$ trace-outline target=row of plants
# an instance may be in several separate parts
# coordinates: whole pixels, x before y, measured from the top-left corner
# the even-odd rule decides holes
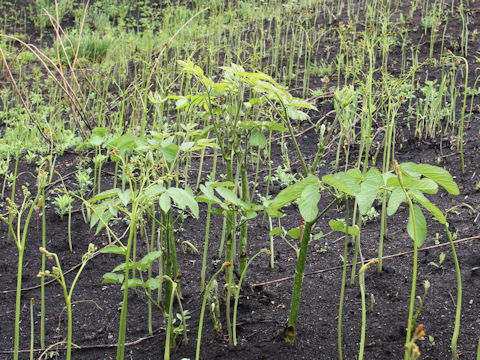
[[[251,199],[246,170],[250,167],[255,168],[257,156],[247,156],[253,147],[265,147],[267,141],[262,130],[288,131],[296,144],[290,114],[298,115],[298,108],[313,108],[309,103],[291,96],[268,76],[261,73],[249,73],[238,67],[226,68],[224,82],[215,83],[204,75],[200,68],[190,63],[183,63],[185,71],[198,76],[206,91],[192,96],[189,102],[204,108],[211,124],[200,131],[191,131],[184,125],[184,132],[165,132],[146,137],[125,134],[108,140],[107,128],[95,128],[86,145],[97,148],[97,157],[105,147],[111,161],[116,162],[115,177],[121,185],[104,191],[94,191],[101,188],[101,163],[95,162],[92,196],[88,199],[78,192],[62,190],[68,196],[80,199],[85,209],[85,218],[97,232],[105,229],[112,244],[99,252],[119,254],[125,260],[104,276],[104,283],[122,283],[123,299],[117,358],[123,359],[129,287],[143,287],[148,298],[149,328],[151,332],[151,306],[158,306],[164,314],[167,331],[165,358],[169,358],[169,350],[175,343],[172,320],[175,296],[181,310],[179,273],[173,230],[178,219],[187,210],[195,217],[199,216],[199,202],[208,202],[208,216],[216,214],[224,217],[225,231],[219,247],[219,253],[225,252],[225,264],[205,285],[202,316],[216,276],[226,270],[225,297],[236,299],[232,310],[227,300],[225,315],[229,340],[235,344],[236,306],[248,266],[259,253],[247,258],[247,222],[264,210],[270,219],[283,216],[279,210],[293,202],[297,202],[300,214],[300,227],[287,232],[292,236],[294,230],[299,230],[300,247],[297,251],[297,268],[292,297],[290,318],[286,330],[286,341],[293,342],[295,338],[303,275],[308,245],[314,239],[315,227],[327,210],[340,201],[355,200],[353,222],[348,213],[345,219],[329,222],[332,230],[345,232],[344,268],[338,321],[339,353],[341,358],[342,341],[341,332],[343,293],[346,283],[347,248],[350,234],[355,238],[357,257],[363,216],[367,214],[379,193],[389,202],[382,209],[382,218],[394,214],[402,202],[408,203],[409,215],[407,230],[413,241],[414,253],[411,300],[408,321],[406,359],[414,356],[415,338],[411,335],[417,324],[415,315],[417,251],[426,238],[426,221],[420,206],[424,207],[444,227],[452,246],[458,277],[457,313],[451,351],[457,357],[456,342],[459,330],[461,299],[460,271],[446,217],[424,194],[437,193],[439,184],[452,194],[459,194],[458,188],[448,172],[436,166],[411,163],[399,164],[393,159],[394,170],[382,173],[372,166],[363,172],[358,168],[321,177],[315,177],[316,167],[325,147],[325,138],[320,133],[318,154],[309,166],[297,144],[297,154],[304,170],[303,179],[287,187],[271,200],[266,193],[261,204]],[[18,358],[19,321],[21,302],[21,275],[28,228],[34,209],[43,206],[48,173],[40,167],[37,182],[37,194],[33,200],[25,187],[22,205],[18,206],[10,198],[9,217],[1,218],[8,226],[19,251],[15,340],[15,358]],[[187,162],[180,166],[187,153],[208,149],[213,148],[221,153],[226,169],[226,181],[215,181],[215,166],[208,182],[199,186],[200,194],[196,195],[188,185]],[[70,306],[75,280],[68,291],[58,257],[42,247],[42,256],[55,259],[56,263],[51,272],[42,268],[39,277],[52,276],[58,280],[64,289],[69,319],[67,342],[67,359],[71,358],[72,335]],[[280,118],[269,122],[249,120],[246,111],[255,105],[267,104]],[[119,240],[109,223],[120,215],[128,219],[129,229],[127,242]],[[259,97],[251,97],[249,102],[236,104],[230,97],[244,99],[240,88],[245,84],[252,87]],[[137,256],[137,236],[146,235],[146,255],[139,260]],[[93,244],[85,256],[76,278],[96,250]],[[362,266],[359,274],[362,293],[365,287],[363,273],[376,259]],[[322,193],[332,201],[320,212],[318,206]],[[68,211],[69,203],[64,196],[57,198],[57,204],[67,203],[60,212]],[[239,283],[235,283],[233,273],[238,263],[241,276]],[[199,359],[202,326],[200,322],[197,350]],[[180,310],[181,319],[186,336],[185,311]],[[206,283],[204,256],[202,272],[202,285]],[[269,235],[281,234],[282,228],[273,228]],[[208,225],[207,221],[205,256],[208,243]],[[223,97],[222,104],[215,106],[215,100]],[[362,357],[364,344],[362,340],[359,356]],[[145,231],[151,227],[151,238]],[[154,277],[153,265],[159,272]],[[215,139],[207,139],[211,131]],[[352,272],[352,282],[355,278],[355,268]],[[364,339],[365,323],[361,329]],[[173,205],[181,212],[174,211]],[[183,177],[184,185],[179,182]]]
[[[469,81],[468,37],[446,51],[448,20],[458,17],[469,34],[467,4],[448,11],[444,1],[412,2],[407,14],[400,13],[401,2],[296,2],[195,2],[191,8],[180,3],[157,7],[147,2],[136,5],[128,1],[97,3],[91,7],[64,1],[35,5],[39,11],[32,20],[43,36],[53,30],[53,47],[43,50],[16,35],[0,34],[3,69],[12,86],[2,88],[1,118],[5,125],[1,149],[3,182],[2,193],[7,212],[0,219],[8,225],[8,236],[18,249],[18,266],[14,338],[14,359],[19,359],[22,274],[29,227],[35,212],[42,213],[42,246],[40,339],[42,349],[51,346],[45,338],[45,277],[54,277],[62,286],[68,317],[65,357],[72,358],[72,302],[75,283],[98,249],[92,243],[72,284],[66,283],[59,258],[46,247],[45,207],[54,204],[61,216],[68,216],[67,246],[73,251],[70,226],[73,204],[79,205],[85,222],[107,237],[110,244],[98,252],[119,254],[119,264],[103,276],[105,283],[119,284],[123,295],[118,333],[117,359],[124,359],[129,292],[133,288],[147,296],[148,329],[151,334],[154,308],[162,313],[165,327],[165,360],[178,341],[187,341],[188,311],[181,302],[182,287],[174,231],[183,218],[206,216],[201,278],[202,307],[197,335],[196,359],[200,357],[204,316],[208,308],[217,332],[225,325],[229,343],[237,344],[236,332],[238,303],[249,265],[264,252],[274,268],[274,240],[282,237],[295,250],[297,263],[285,341],[295,342],[304,268],[309,244],[327,235],[318,230],[324,215],[336,204],[345,205],[345,217],[329,222],[330,230],[346,234],[338,315],[338,356],[343,359],[342,318],[347,275],[348,242],[355,243],[352,263],[362,262],[361,268],[351,267],[350,286],[358,281],[362,303],[362,323],[359,359],[364,357],[366,324],[365,273],[374,263],[382,271],[383,243],[389,219],[403,202],[408,208],[407,232],[412,239],[413,257],[409,312],[406,316],[405,360],[419,358],[417,342],[424,334],[418,320],[421,308],[415,308],[418,254],[427,234],[426,212],[443,227],[451,246],[457,275],[457,308],[451,344],[452,355],[456,359],[462,300],[461,273],[446,214],[424,195],[437,193],[439,186],[453,196],[460,193],[450,173],[438,166],[408,162],[399,165],[396,158],[398,122],[402,115],[418,140],[447,137],[460,154],[464,172],[463,135],[473,116],[478,77]],[[45,190],[57,173],[55,164],[61,154],[71,148],[91,154],[92,161],[81,166],[75,174],[75,185],[63,183],[55,193]],[[376,200],[381,204],[377,259],[364,259],[361,250],[362,227]],[[255,254],[248,254],[248,223],[260,215],[270,226],[269,245]],[[20,197],[16,188],[18,165],[22,157],[39,165],[35,193],[24,186]],[[421,30],[429,36],[430,58],[420,59],[420,44],[412,44],[409,35],[412,16],[418,12],[422,14]],[[319,145],[315,154],[305,154],[296,138],[306,122],[310,121]],[[282,228],[282,210],[293,203],[298,205],[298,226],[290,230]],[[314,121],[319,99],[330,99],[334,121]],[[224,263],[212,277],[207,276],[207,255],[213,245]],[[211,216],[222,216],[223,226],[221,241],[212,243],[210,235]],[[278,142],[282,151],[282,167],[272,168],[272,144]],[[398,46],[401,50],[401,71],[395,76],[390,71],[395,64],[389,55]],[[113,185],[105,185],[103,165],[114,163]],[[127,239],[121,239],[116,232],[119,217],[128,225]],[[324,164],[326,151],[333,147],[336,156],[333,164]],[[260,193],[261,166],[266,166],[265,191]],[[274,179],[288,185],[278,193],[272,191]],[[67,16],[73,17],[74,30],[63,30]],[[312,79],[321,78],[324,85],[311,91]],[[207,179],[202,176],[209,156],[213,156]],[[436,80],[422,74],[433,68],[438,69]],[[300,173],[292,175],[292,162],[300,163]],[[220,315],[219,298],[225,298],[225,314]],[[349,20],[331,26],[340,14]],[[28,98],[18,87],[28,83]],[[226,280],[222,289],[218,280],[223,272]],[[336,49],[320,48],[327,44],[338,44]],[[190,241],[182,244],[198,251]],[[49,271],[47,259],[56,261]],[[145,239],[146,248],[142,248],[139,238]]]

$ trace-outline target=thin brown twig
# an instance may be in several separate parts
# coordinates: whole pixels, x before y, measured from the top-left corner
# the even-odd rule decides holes
[[[290,280],[294,279],[294,275],[278,279],[255,284],[251,285],[252,288],[257,287],[273,284]],[[343,269],[343,264],[338,266],[332,267],[311,272],[303,274],[305,276],[310,276],[331,271],[336,270]],[[391,255],[382,257],[382,260],[394,258],[411,254],[415,251],[412,250],[404,252],[398,253]],[[440,244],[423,248],[417,250],[419,251],[425,251],[450,245],[450,242]],[[475,236],[457,240],[453,242],[455,244],[480,239],[480,235]],[[353,264],[352,263],[345,265],[350,268]],[[357,266],[363,264],[362,262],[357,262]],[[369,260],[364,261],[368,262]]]
[[[66,94],[70,102],[75,104],[75,107],[79,109],[81,113],[80,104],[81,104],[70,85],[66,83],[67,87],[64,87],[62,84],[52,72],[49,68],[44,59],[51,64],[54,69],[59,75],[61,77],[63,76],[61,71],[58,67],[52,60],[33,44],[29,44],[14,36],[4,34],[0,34],[0,37],[4,37],[15,41],[19,43],[28,49],[40,62],[44,68],[50,76],[56,83],[59,88]],[[84,139],[88,138],[85,132],[78,121],[77,117],[74,117],[81,134]]]
[[[105,246],[103,247],[105,248],[115,243],[125,237],[128,232],[130,228],[130,224],[128,226],[122,235],[116,240],[112,242]],[[71,272],[76,269],[82,265],[82,261],[71,268],[64,272],[62,273],[65,275]],[[40,288],[42,286],[40,285],[30,287],[21,289],[22,292],[28,291]],[[16,292],[16,290],[11,289],[13,290],[5,290],[0,292],[0,294],[6,294]],[[56,281],[56,279],[52,279],[44,283],[45,286],[52,283]],[[92,259],[98,255],[100,254],[100,250],[98,250],[92,255]]]
[[[118,347],[118,344],[97,344],[95,345],[87,345],[76,347],[77,350],[83,350],[105,348],[114,348]],[[158,334],[162,329],[156,329],[155,334],[139,338],[131,342],[125,343],[125,347],[133,346],[138,344],[144,341],[152,338],[159,335]],[[43,352],[47,349],[31,349],[19,350],[18,353]],[[0,354],[11,354],[15,352],[12,350],[0,350]],[[67,350],[66,346],[63,347],[55,348],[56,351],[60,351]]]
[[[11,72],[6,59],[3,51],[0,46],[0,52],[4,64],[11,81],[24,107],[28,115],[39,131],[42,137],[49,143],[51,142],[51,141],[46,135],[40,127],[38,123],[33,116],[30,111],[19,89],[18,88],[14,78]]]

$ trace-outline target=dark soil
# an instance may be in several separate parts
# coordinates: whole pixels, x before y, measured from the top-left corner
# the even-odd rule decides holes
[[[311,244],[306,265],[296,342],[291,345],[284,343],[282,336],[288,317],[296,263],[296,254],[285,242],[277,239],[275,245],[275,268],[271,270],[267,256],[258,257],[248,269],[247,284],[240,298],[237,330],[238,344],[235,348],[214,332],[210,316],[205,316],[201,353],[201,359],[337,359],[337,322],[343,248],[343,237],[338,233]],[[463,290],[462,319],[458,348],[462,359],[475,359],[480,332],[480,217],[480,191],[474,187],[480,178],[480,160],[479,115],[475,112],[466,131],[464,147],[466,172],[462,174],[459,152],[447,141],[420,141],[411,134],[400,114],[396,160],[400,162],[411,161],[442,166],[453,174],[462,194],[453,197],[442,190],[429,198],[444,211],[456,205],[467,204],[473,208],[462,206],[448,215],[450,227],[460,241],[455,245],[462,270]],[[384,270],[379,276],[374,268],[369,270],[365,278],[368,305],[365,358],[370,359],[398,359],[403,357],[411,282],[413,244],[406,230],[408,208],[402,207],[395,216],[388,219],[388,232],[384,250]],[[79,279],[74,292],[73,319],[73,341],[79,348],[73,350],[73,359],[115,359],[122,295],[119,285],[102,284],[102,275],[110,271],[122,261],[118,255],[100,254],[89,262]],[[418,342],[423,359],[448,359],[456,309],[456,282],[454,265],[447,237],[442,227],[428,217],[428,239],[420,250],[417,295],[423,295],[422,281],[429,280],[431,286],[418,321],[424,325],[427,337]],[[183,307],[191,312],[187,344],[182,344],[180,337],[172,354],[173,359],[194,358],[201,304],[200,279],[206,211],[202,206],[199,219],[187,218],[178,227],[185,229],[177,233]],[[93,243],[99,248],[108,245],[108,239],[103,231],[95,237],[78,210],[72,216],[74,253],[69,253],[66,232],[66,219],[62,221],[51,206],[47,210],[47,249],[58,254],[64,271],[71,270],[66,277],[68,282],[72,281],[89,243]],[[138,360],[163,358],[165,338],[163,318],[159,310],[153,312],[154,334],[149,336],[147,325],[147,298],[140,291],[131,291],[129,295],[126,358]],[[41,244],[41,228],[36,217],[30,225],[24,262],[20,342],[23,352],[20,359],[29,359],[30,323],[29,301],[34,297],[35,348],[39,348],[40,281],[36,276],[41,268],[41,257],[38,248]],[[12,359],[14,327],[16,275],[18,252],[12,241],[7,241],[7,226],[0,222],[0,359]],[[346,289],[343,326],[343,352],[346,359],[356,358],[359,349],[361,318],[361,301],[358,280]],[[52,345],[66,337],[66,319],[65,304],[59,284],[53,281],[46,286],[46,343]],[[362,230],[361,249],[365,259],[377,257],[380,217],[367,222]],[[249,257],[268,245],[268,227],[260,216],[249,223]],[[215,274],[222,219],[215,215],[212,219],[207,277]],[[76,163],[88,154],[71,153],[57,159],[56,170],[64,176],[76,170]],[[17,186],[34,183],[35,166],[21,160]],[[315,154],[318,134],[308,130],[298,138],[302,149],[307,154]],[[291,205],[281,223],[286,229],[300,225],[298,211]],[[344,205],[329,211],[318,228],[328,232],[328,220],[345,217]],[[318,176],[331,171],[330,164],[335,158],[335,151],[331,149],[326,154]],[[111,186],[113,163],[104,167],[103,190]],[[181,242],[188,240],[199,250],[199,254],[181,251]],[[274,168],[281,163],[279,144],[273,144]],[[471,16],[471,28],[480,24],[478,8]],[[438,261],[441,252],[446,253],[446,259],[438,269],[429,263]],[[325,113],[332,108],[327,98],[317,105]],[[120,222],[114,227],[118,237],[124,233],[127,225]],[[294,168],[300,168],[293,150],[290,157]],[[479,49],[478,40],[469,47],[472,55]],[[64,358],[63,345],[51,348]],[[73,177],[65,177],[66,187],[73,187]],[[421,53],[425,59],[428,55],[428,46],[424,46]],[[145,249],[143,238],[139,237],[139,248]],[[320,79],[313,79],[311,85],[320,84]],[[349,262],[353,254],[353,247],[349,248]],[[329,204],[326,197],[320,205]],[[355,160],[355,148],[350,158]],[[281,191],[278,185],[273,192]],[[439,246],[433,247],[437,238]]]

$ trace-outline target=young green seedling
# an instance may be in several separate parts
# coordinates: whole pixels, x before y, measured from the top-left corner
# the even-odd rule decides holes
[[[68,324],[67,327],[67,340],[66,338],[67,348],[66,359],[71,360],[72,336],[73,332],[72,327],[73,320],[72,313],[72,298],[74,289],[80,275],[87,263],[93,256],[97,249],[94,244],[89,244],[87,253],[83,254],[81,265],[71,285],[69,291],[57,254],[49,252],[44,247],[40,247],[39,251],[50,259],[54,259],[56,266],[52,266],[52,271],[47,270],[38,274],[37,277],[43,277],[47,276],[52,277],[58,281],[62,288],[67,309]]]
[[[406,340],[406,344],[411,344],[411,335],[414,325],[414,316],[413,318],[416,284],[417,276],[418,248],[423,245],[426,238],[427,227],[425,218],[419,204],[432,214],[435,219],[445,227],[450,240],[456,267],[457,275],[457,308],[454,333],[452,339],[451,349],[455,359],[457,355],[456,348],[456,342],[458,337],[460,321],[461,297],[461,286],[460,271],[458,262],[446,219],[445,215],[432,203],[428,199],[424,194],[435,194],[438,190],[438,185],[442,186],[448,193],[455,195],[459,194],[459,190],[451,175],[444,169],[434,166],[426,164],[404,163],[400,165],[395,160],[393,163],[396,176],[387,173],[386,180],[387,185],[394,188],[391,194],[387,208],[388,215],[393,215],[397,210],[401,203],[407,202],[409,207],[409,218],[407,226],[407,232],[413,240],[414,248],[414,254],[412,276],[412,283]],[[405,354],[405,360],[409,356],[407,348]]]
[[[59,214],[61,219],[63,220],[64,215],[68,213],[68,241],[70,252],[74,251],[73,250],[72,248],[71,233],[71,217],[72,205],[74,198],[68,194],[64,194],[60,196],[59,196],[55,199],[54,203],[56,206],[56,210],[57,214]]]

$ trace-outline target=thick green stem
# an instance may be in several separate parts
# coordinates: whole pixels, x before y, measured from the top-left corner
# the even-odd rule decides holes
[[[342,198],[335,198],[325,209],[320,212],[314,220],[305,224],[303,231],[302,241],[299,253],[298,254],[297,266],[294,281],[294,287],[292,295],[290,314],[289,320],[286,331],[286,342],[292,343],[295,341],[296,329],[296,325],[300,302],[301,290],[304,272],[304,267],[306,259],[306,255],[310,239],[310,234],[313,227],[326,212],[338,202]]]
[[[303,281],[304,269],[311,230],[315,222],[307,222],[304,227],[303,231],[303,235],[300,248],[295,275],[294,286],[292,295],[290,315],[286,331],[286,342],[293,343],[295,340],[296,330],[296,326],[300,302],[302,283]]]

